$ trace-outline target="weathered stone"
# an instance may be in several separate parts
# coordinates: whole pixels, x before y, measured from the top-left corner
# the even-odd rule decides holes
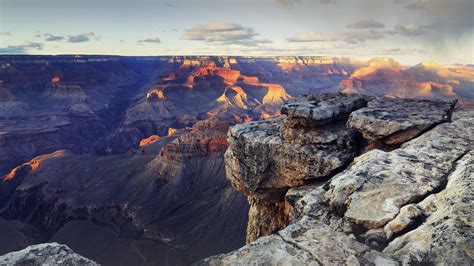
[[[368,229],[382,227],[399,213],[401,207],[407,204],[418,200],[442,188],[447,180],[447,176],[458,158],[474,148],[474,118],[469,115],[465,115],[452,122],[440,125],[416,139],[404,144],[401,148],[390,152],[385,152],[377,150],[373,150],[357,158],[351,167],[333,178],[325,195],[326,200],[332,210],[341,213],[347,218]]]
[[[281,136],[286,143],[305,145],[314,145],[323,149],[346,149],[353,150],[356,145],[356,131],[352,129],[347,128],[344,121],[320,126],[316,128],[308,127],[292,127],[285,123],[281,126]]]
[[[459,160],[455,169],[449,176],[446,188],[439,193],[431,195],[416,205],[418,208],[422,209],[427,216],[426,220],[419,226],[395,239],[385,248],[384,253],[390,254],[400,258],[405,263],[418,263],[424,260],[437,265],[472,265],[474,262],[474,237],[473,222],[474,212],[472,206],[474,195],[473,187],[474,183],[474,150],[465,155]],[[394,221],[410,219],[411,215],[406,212],[401,212]]]
[[[389,239],[395,234],[400,232],[416,222],[415,221],[419,218],[423,216],[423,211],[415,204],[408,204],[400,209],[400,213],[396,216],[397,217],[385,225],[384,230],[386,234],[386,238]]]
[[[351,113],[347,124],[349,127],[354,128],[361,132],[366,139],[374,141],[379,141],[390,145],[402,143],[415,137],[436,125],[451,120],[451,114],[455,106],[456,102],[437,102],[425,100],[403,99],[380,98],[369,102],[367,106]]]
[[[8,253],[0,257],[0,265],[67,265],[71,266],[76,265],[99,265],[93,261],[74,253],[68,246],[55,243],[45,243],[36,245],[30,246],[22,250]]]
[[[275,203],[262,200],[249,196],[248,201],[250,206],[248,216],[247,234],[246,238],[247,244],[254,241],[261,236],[270,235],[287,226],[288,224],[288,218],[286,214],[285,206],[285,202],[277,202]]]
[[[322,184],[311,184],[313,185],[302,186],[298,187],[290,188],[285,195],[285,201],[289,206],[293,208],[299,200],[312,191],[316,188]]]
[[[261,237],[256,241],[237,250],[227,254],[217,255],[196,263],[193,265],[209,265],[213,266],[222,265],[310,265],[319,265],[309,253],[284,241],[282,238],[277,235],[270,235],[272,236]]]
[[[452,104],[423,101],[408,101],[407,110],[398,120],[395,113],[392,120],[387,119],[387,127],[394,128],[397,123],[404,126],[408,111],[423,107],[427,113],[407,122],[422,130],[412,136],[405,130],[396,140],[406,140],[414,136],[418,137],[401,145],[383,142],[377,142],[392,148],[390,152],[374,149],[354,159],[348,168],[335,176],[318,174],[307,170],[320,164],[334,174],[341,169],[325,163],[321,153],[336,154],[347,148],[360,148],[356,134],[345,129],[340,121],[314,127],[315,123],[310,121],[308,127],[288,121],[292,118],[280,118],[237,126],[229,131],[230,147],[226,155],[228,178],[238,190],[248,195],[252,205],[249,224],[254,242],[234,252],[214,257],[205,263],[222,264],[279,264],[368,265],[396,265],[400,262],[407,263],[425,262],[426,257],[432,256],[435,263],[446,264],[473,264],[472,222],[474,135],[474,112],[457,112],[450,119]],[[425,127],[417,122],[424,119],[441,117],[444,111],[445,117]],[[393,105],[398,104],[398,100],[385,100]],[[286,224],[290,224],[285,229],[275,232]],[[270,237],[257,238],[272,233]],[[278,254],[274,259],[268,254]],[[442,244],[447,239],[445,248]]]
[[[368,247],[343,233],[337,232],[333,230],[328,226],[310,217],[305,217],[297,223],[291,225],[274,235],[261,238],[249,245],[228,254],[212,257],[202,262],[202,264],[209,265],[232,265],[234,264],[273,265],[365,265],[370,264],[397,265],[397,262],[382,253],[372,250]]]
[[[364,107],[371,98],[365,95],[357,94],[327,93],[328,94],[312,95],[304,95],[291,99],[281,106],[281,113],[288,116],[286,122],[289,126],[293,127],[297,126],[308,127],[312,126],[323,125],[336,120],[346,119],[352,111]]]
[[[355,147],[348,131],[341,130],[341,135],[345,136],[345,143],[321,146],[317,145],[302,145],[285,142],[280,135],[280,128],[283,122],[283,118],[277,118],[262,121],[236,125],[229,130],[229,148],[225,154],[227,178],[237,190],[247,195],[251,195],[258,198],[282,202],[284,194],[288,188],[304,185],[310,180],[330,176],[349,163],[355,155]]]

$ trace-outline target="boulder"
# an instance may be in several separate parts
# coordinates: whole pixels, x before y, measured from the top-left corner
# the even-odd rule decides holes
[[[371,264],[380,265],[398,265],[398,263],[388,256],[377,251],[371,250],[369,247],[342,233],[335,231],[328,226],[310,217],[305,217],[297,223],[290,225],[276,234],[261,238],[249,245],[245,246],[240,249],[227,254],[215,256],[204,260],[198,263],[198,265],[267,265],[367,265]]]
[[[472,204],[474,197],[473,187],[474,181],[474,151],[470,151],[459,160],[455,169],[449,176],[446,188],[439,193],[430,195],[422,201],[409,207],[417,209],[416,214],[424,218],[417,221],[413,212],[403,210],[385,228],[386,233],[396,233],[401,229],[407,232],[395,239],[384,249],[385,253],[398,257],[405,263],[418,263],[427,262],[438,265],[474,265],[474,231],[472,227],[472,219],[474,215]]]
[[[387,98],[379,98],[369,102],[367,106],[351,113],[347,125],[349,127],[354,128],[361,132],[365,138],[371,141],[380,141],[389,145],[399,144],[407,141],[419,135],[429,129],[441,123],[450,121],[452,112],[456,104],[456,101],[448,102],[409,99]]]
[[[100,265],[93,261],[75,253],[67,246],[56,243],[45,243],[43,244],[33,245],[19,251],[8,253],[0,257],[0,265],[71,265],[69,266],[78,265],[89,265],[87,266]]]
[[[373,150],[357,158],[351,167],[333,178],[328,186],[328,190],[325,195],[326,201],[332,211],[343,213],[345,217],[368,229],[380,228],[388,222],[393,220],[403,206],[416,201],[438,191],[444,187],[449,173],[453,168],[457,160],[467,152],[474,149],[474,135],[465,132],[474,132],[474,119],[469,113],[460,117],[451,123],[446,123],[438,126],[432,130],[413,140],[402,145],[400,149],[389,152],[385,152],[378,150]]]
[[[282,105],[281,112],[289,117],[286,121],[290,126],[300,126],[305,127],[323,125],[333,121],[347,118],[351,112],[367,105],[367,103],[371,98],[365,95],[357,94],[327,93],[326,94],[314,95],[303,95],[289,100]]]

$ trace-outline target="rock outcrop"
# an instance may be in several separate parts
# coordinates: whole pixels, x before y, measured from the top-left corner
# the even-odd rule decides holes
[[[367,107],[356,111],[351,114],[348,122],[348,126],[356,129],[361,132],[365,138],[371,141],[379,141],[385,144],[392,145],[402,143],[424,132],[437,124],[451,120],[451,114],[456,104],[456,101],[450,102],[439,102],[416,100],[383,98],[369,102]]]
[[[233,126],[229,132],[229,147],[226,157],[228,179],[237,190],[247,195],[250,205],[247,239],[248,245],[230,253],[212,257],[200,262],[201,264],[224,265],[237,263],[250,264],[264,264],[367,265],[410,265],[418,263],[431,263],[449,265],[468,265],[474,262],[472,223],[474,136],[474,113],[464,111],[451,114],[454,103],[409,100],[373,99],[350,95],[343,96],[326,94],[308,101],[308,97],[293,100],[282,107],[288,117]],[[391,131],[376,140],[398,134],[396,143],[401,145],[388,151],[373,149],[354,158],[355,154],[342,140],[351,139],[351,148],[364,152],[364,142],[346,133],[351,130],[340,125],[341,121],[346,121],[349,116],[348,126],[356,127],[370,141],[373,135],[367,134],[367,130]],[[366,125],[358,120],[360,116],[376,121],[377,125]],[[335,104],[328,108],[316,107],[319,101]],[[322,145],[318,142],[324,136],[332,140]],[[359,99],[367,104],[354,105]],[[340,165],[333,163],[338,160],[345,163]],[[334,150],[338,156],[329,157]],[[318,152],[325,152],[325,156],[318,156]],[[299,119],[292,121],[296,113]],[[311,149],[311,153],[300,152]],[[321,171],[310,171],[314,167]]]
[[[73,252],[68,246],[55,243],[46,243],[30,246],[22,250],[8,253],[0,257],[0,265],[71,265],[84,265],[91,266],[100,265],[95,262]]]
[[[237,125],[229,130],[229,148],[226,153],[226,167],[227,177],[234,188],[248,196],[250,204],[249,220],[247,232],[247,241],[250,242],[262,236],[268,235],[287,226],[287,215],[284,196],[289,188],[305,185],[332,176],[350,163],[356,154],[357,132],[346,127],[345,123],[351,111],[366,105],[369,98],[360,95],[325,94],[318,96],[301,96],[283,105],[282,112],[288,115],[286,119],[281,117],[258,122]]]

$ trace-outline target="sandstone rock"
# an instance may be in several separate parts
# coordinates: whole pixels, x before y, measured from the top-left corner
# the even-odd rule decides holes
[[[370,98],[364,95],[356,94],[335,94],[327,93],[329,94],[313,95],[304,95],[292,99],[283,104],[280,112],[287,115],[289,119],[286,122],[291,126],[295,126],[299,125],[304,127],[308,127],[312,125],[321,125],[326,124],[332,121],[347,118],[351,112],[365,106]]]
[[[386,121],[389,128],[397,121],[404,124],[410,110],[423,109],[429,111],[408,123],[416,124],[427,117],[440,118],[416,134],[417,138],[396,147],[390,152],[375,149],[355,158],[348,168],[327,181],[319,176],[320,183],[308,183],[288,182],[294,178],[309,176],[306,172],[297,172],[325,160],[317,156],[318,152],[338,151],[343,148],[358,146],[357,137],[338,122],[321,125],[310,124],[305,128],[302,123],[288,123],[291,117],[274,119],[235,126],[229,130],[230,149],[225,153],[228,178],[235,188],[249,196],[252,207],[249,223],[254,230],[250,241],[257,237],[255,241],[239,250],[212,258],[206,262],[229,264],[238,263],[242,260],[247,263],[276,264],[281,262],[280,257],[274,260],[267,255],[288,250],[288,244],[309,254],[309,259],[295,254],[295,261],[285,260],[287,264],[360,265],[372,264],[387,265],[422,263],[430,257],[433,262],[443,264],[471,264],[473,257],[471,220],[474,137],[474,112],[456,112],[450,122],[453,103],[438,103],[426,101],[405,101],[407,111],[398,118],[396,114],[383,114],[393,118]],[[302,160],[298,153],[310,148],[317,153],[306,155],[313,160]],[[288,226],[268,237],[257,238],[271,233],[286,220]],[[381,100],[389,109],[398,104],[399,100]],[[284,207],[281,198],[281,194],[285,194]]]
[[[280,117],[258,122],[236,125],[229,130],[229,148],[225,153],[227,177],[235,189],[248,196],[251,204],[247,237],[247,242],[251,242],[259,237],[271,234],[287,225],[288,215],[296,201],[295,197],[289,196],[290,202],[285,202],[285,194],[288,189],[317,182],[333,175],[349,164],[355,155],[357,148],[357,133],[345,126],[345,121],[340,121],[315,127],[311,121],[309,125],[297,124],[289,121],[299,114],[313,115],[313,111],[318,114],[317,121],[326,123],[332,119],[340,119],[348,116],[348,112],[365,104],[365,97],[359,95],[345,96],[341,94],[326,94],[319,96],[304,96],[303,105],[310,105],[309,109],[304,109],[299,102],[289,101],[294,104],[285,104],[285,110],[292,110],[287,118]],[[336,104],[336,110],[328,105],[332,103]],[[294,194],[297,198],[303,196]]]
[[[271,236],[261,238],[249,245],[228,254],[212,257],[201,262],[202,265],[233,265],[237,264],[278,265],[364,265],[370,264],[385,265],[397,265],[399,264],[388,256],[376,251],[372,250],[368,247],[343,233],[336,232],[329,227],[314,219],[309,217],[305,217],[297,223],[290,225],[283,230]]]
[[[426,220],[419,226],[395,239],[385,248],[384,252],[400,258],[404,263],[419,263],[423,260],[439,265],[472,265],[474,262],[474,233],[472,221],[474,214],[472,207],[472,202],[474,198],[473,183],[474,185],[474,151],[470,151],[459,160],[455,169],[449,176],[446,188],[439,193],[431,195],[416,205],[416,207],[422,210],[427,216]],[[392,225],[396,221],[413,219],[411,213],[401,211],[395,220],[388,224],[388,229],[394,230]]]
[[[318,142],[322,145],[303,145],[287,143],[280,135],[280,128],[283,123],[283,118],[276,118],[263,121],[236,125],[229,130],[229,148],[226,153],[226,165],[227,177],[235,188],[242,193],[260,198],[268,198],[276,197],[277,202],[282,200],[282,195],[288,188],[303,185],[313,179],[323,178],[332,174],[345,165],[353,158],[356,149],[352,143],[351,132],[343,129],[339,130],[342,136],[332,135],[327,139],[315,137],[306,140],[302,140],[298,142]],[[323,128],[321,133],[316,134],[323,136],[333,129]],[[341,143],[337,145],[331,143],[337,143],[338,138]],[[302,132],[299,136],[307,136]],[[334,140],[329,139],[334,136]]]
[[[474,148],[474,135],[465,132],[474,132],[474,118],[468,113],[452,122],[440,125],[416,139],[404,144],[401,148],[390,152],[385,152],[377,150],[373,150],[357,158],[351,167],[333,178],[330,183],[325,198],[331,209],[342,214],[347,218],[368,229],[382,227],[399,213],[401,207],[435,192],[443,187],[447,180],[447,176],[458,158]]]
[[[8,253],[0,257],[0,265],[71,265],[69,266],[78,265],[100,265],[93,261],[75,253],[67,246],[56,243],[46,243],[42,244],[34,245],[19,251]]]
[[[288,223],[285,206],[285,202],[277,202],[275,203],[262,200],[249,196],[248,201],[250,206],[248,216],[248,220],[246,240],[249,244],[262,236],[270,235],[277,232],[282,228],[286,227]]]
[[[402,143],[415,137],[436,125],[451,120],[451,114],[456,102],[436,102],[424,100],[402,99],[381,98],[369,102],[367,107],[352,112],[347,123],[349,127],[354,128],[361,132],[366,139],[374,141],[381,141],[389,145]]]
[[[274,235],[271,236],[263,237],[254,242],[228,254],[224,254],[211,257],[199,262],[194,265],[271,265],[306,265],[310,264],[319,265],[311,256],[309,253],[290,244],[285,242],[281,237]]]

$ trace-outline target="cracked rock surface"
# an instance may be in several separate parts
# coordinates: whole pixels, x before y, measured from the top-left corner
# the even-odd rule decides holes
[[[358,110],[351,113],[348,122],[348,126],[356,129],[362,133],[366,139],[373,141],[380,141],[386,144],[391,145],[402,143],[411,139],[417,136],[421,133],[440,123],[449,121],[456,102],[437,102],[425,100],[403,99],[380,98],[369,102],[367,107]]]
[[[248,233],[251,228],[264,228],[275,221],[281,221],[276,227],[246,237],[249,244],[238,250],[206,259],[199,263],[214,265],[238,264],[333,265],[411,265],[419,263],[431,263],[449,265],[472,265],[474,255],[474,238],[472,227],[474,214],[472,210],[474,171],[474,111],[461,111],[450,114],[451,103],[406,100],[377,99],[369,101],[367,109],[378,105],[373,101],[381,101],[423,108],[440,119],[432,121],[426,128],[422,118],[410,121],[418,128],[425,128],[426,132],[413,135],[411,140],[390,151],[374,149],[357,157],[350,156],[343,168],[331,168],[331,164],[322,163],[323,167],[331,169],[331,173],[324,175],[309,175],[301,169],[321,163],[318,152],[336,151],[343,152],[341,141],[350,130],[339,127],[340,118],[328,124],[322,125],[312,124],[305,128],[300,124],[287,124],[288,118],[278,118],[273,120],[236,126],[229,131],[230,146],[228,152],[234,157],[226,157],[228,176],[234,187],[248,196],[250,200],[260,193],[274,196],[260,197],[262,202],[271,202],[271,211],[258,207],[254,208],[255,216],[265,216],[249,222]],[[296,150],[311,149],[305,160],[285,152],[292,148]],[[382,112],[376,119],[393,118],[389,123],[397,120],[397,113],[386,114]],[[359,150],[361,143],[354,132],[351,147]],[[271,153],[272,145],[284,145],[281,156],[277,152]],[[300,175],[294,174],[283,175],[291,170],[300,171]],[[327,142],[321,141],[327,128]],[[294,180],[309,180],[298,185]],[[359,111],[353,109],[351,115],[364,109],[363,105]]]
[[[67,246],[56,243],[46,243],[30,246],[22,250],[8,253],[0,257],[0,265],[66,265],[70,266],[77,265],[84,265],[91,266],[100,265],[93,261],[75,253]]]

